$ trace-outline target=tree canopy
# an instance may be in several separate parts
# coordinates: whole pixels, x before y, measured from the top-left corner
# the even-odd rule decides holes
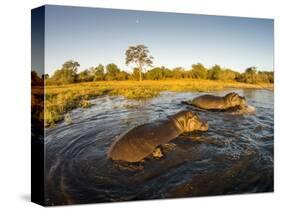
[[[139,79],[142,80],[142,73],[146,65],[147,66],[152,66],[153,61],[153,57],[151,56],[149,50],[147,49],[149,48],[144,45],[139,45],[135,46],[131,46],[127,49],[125,53],[126,57],[125,61],[126,65],[129,65],[131,63],[135,64],[137,67],[139,71]]]
[[[72,83],[76,82],[77,78],[77,73],[78,67],[81,65],[76,61],[71,60],[67,61],[63,64],[61,69],[56,70],[52,77],[51,76],[50,80],[55,82],[59,84],[65,84]]]
[[[143,73],[143,67],[152,65],[152,56],[150,56],[147,47],[140,45],[136,47],[130,47],[126,52],[126,64],[133,63],[137,65],[133,70],[131,73],[120,69],[116,64],[110,63],[105,66],[101,64],[95,67],[91,67],[83,71],[78,73],[79,62],[72,60],[67,61],[62,65],[61,69],[56,70],[51,77],[47,74],[40,78],[35,70],[31,72],[32,82],[34,84],[44,83],[44,79],[48,84],[64,84],[80,82],[101,81],[105,80],[108,81],[116,80],[120,81],[125,80],[143,80],[141,79],[152,80],[177,79],[191,79],[189,78],[198,79],[216,80],[229,81],[235,81],[254,84],[257,83],[274,83],[274,71],[267,71],[257,70],[257,68],[253,66],[248,68],[242,73],[228,68],[223,68],[219,65],[215,65],[210,68],[206,68],[203,64],[199,63],[193,64],[190,70],[185,69],[181,67],[177,67],[173,69],[170,69],[164,66],[148,69],[147,72]]]

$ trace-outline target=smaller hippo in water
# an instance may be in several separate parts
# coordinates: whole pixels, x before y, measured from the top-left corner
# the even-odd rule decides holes
[[[141,125],[134,128],[122,135],[115,141],[111,145],[108,152],[108,157],[113,160],[117,160],[131,162],[138,162],[140,161],[152,153],[159,146],[167,143],[181,134],[185,132],[198,131],[208,131],[208,124],[202,121],[195,113],[187,111],[182,111],[172,116],[171,116],[164,120],[159,120],[154,122]]]
[[[201,109],[212,110],[227,110],[231,108],[243,108],[246,104],[246,102],[245,97],[240,96],[236,93],[235,92],[231,92],[222,97],[208,94],[197,97],[192,100],[186,102],[182,102],[184,103],[201,108]]]

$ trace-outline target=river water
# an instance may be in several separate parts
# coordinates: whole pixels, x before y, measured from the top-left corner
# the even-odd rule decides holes
[[[78,204],[83,203],[104,202],[170,198],[230,194],[273,192],[273,151],[274,129],[274,91],[246,89],[242,90],[232,90],[212,93],[218,95],[223,95],[228,92],[234,91],[246,97],[248,103],[256,108],[256,115],[236,115],[220,112],[197,111],[201,119],[208,122],[210,129],[206,132],[196,132],[182,135],[172,141],[173,148],[165,152],[164,157],[157,159],[151,157],[140,163],[134,164],[120,164],[107,159],[106,152],[115,138],[132,127],[166,117],[174,114],[181,110],[192,109],[180,103],[202,94],[197,92],[164,92],[159,96],[152,99],[139,101],[126,99],[116,96],[105,96],[92,100],[93,106],[87,109],[79,108],[71,112],[71,123],[60,122],[53,128],[46,129],[45,145],[46,167],[46,205]]]

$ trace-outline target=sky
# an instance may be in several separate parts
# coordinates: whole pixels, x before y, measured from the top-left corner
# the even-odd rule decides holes
[[[244,71],[247,67],[255,66],[260,70],[273,70],[274,46],[274,24],[272,19],[243,18],[237,17],[215,16],[173,13],[138,11],[75,7],[55,6],[50,5],[45,7],[45,72],[51,74],[56,70],[60,68],[65,61],[72,59],[80,63],[79,71],[100,64],[116,63],[122,70],[131,71],[133,66],[126,66],[125,61],[125,52],[128,47],[134,45],[143,44],[147,46],[151,54],[154,58],[153,66],[164,66],[170,68],[180,67],[189,68],[194,64],[199,62],[203,64],[208,68],[216,64],[239,71]],[[36,63],[34,63],[33,69],[36,69]]]

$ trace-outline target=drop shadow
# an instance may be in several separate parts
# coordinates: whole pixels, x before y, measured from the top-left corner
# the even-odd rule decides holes
[[[27,202],[31,202],[31,198],[30,194],[22,194],[19,196],[21,200]]]

